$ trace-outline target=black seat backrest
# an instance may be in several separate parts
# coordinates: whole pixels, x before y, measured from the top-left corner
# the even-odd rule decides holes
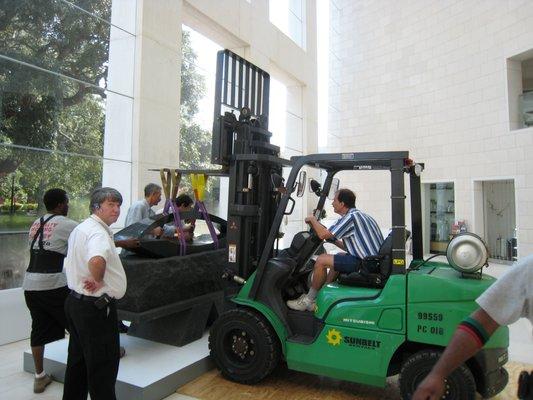
[[[390,233],[385,239],[381,245],[379,251],[378,250],[378,255],[390,255],[392,248],[392,233]]]
[[[379,272],[384,275],[385,279],[389,277],[392,267],[391,259],[392,247],[392,233],[390,233],[385,239],[380,248],[378,252],[378,256],[384,257],[380,263],[380,268]]]
[[[375,287],[380,288],[384,286],[385,283],[392,271],[392,263],[391,259],[392,245],[392,231],[385,239],[381,245],[377,255],[369,256],[362,260],[360,268],[358,271],[347,274],[339,274],[338,282],[344,285],[354,286]]]

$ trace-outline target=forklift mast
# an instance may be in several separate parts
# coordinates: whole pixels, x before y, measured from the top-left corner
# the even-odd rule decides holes
[[[291,163],[279,157],[280,148],[270,143],[272,133],[268,131],[270,77],[268,73],[228,50],[218,51],[215,93],[212,147],[212,163],[220,165],[229,176],[229,182],[227,238],[228,244],[228,267],[245,280],[255,271],[274,218],[281,195],[282,177],[282,167]]]

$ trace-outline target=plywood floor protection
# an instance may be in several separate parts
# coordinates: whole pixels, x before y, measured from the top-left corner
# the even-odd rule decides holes
[[[325,400],[367,400],[400,399],[400,395],[397,376],[388,378],[386,388],[378,388],[289,370],[284,366],[279,366],[273,374],[258,384],[253,386],[238,384],[224,379],[218,370],[214,369],[180,388],[177,393],[205,400]],[[507,400],[516,399],[518,374],[523,370],[533,370],[533,365],[514,362],[510,362],[505,366],[510,376],[509,383],[503,392],[492,399],[497,400]]]

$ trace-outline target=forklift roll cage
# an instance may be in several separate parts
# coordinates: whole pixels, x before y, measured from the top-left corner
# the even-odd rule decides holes
[[[275,240],[278,236],[279,229],[288,204],[295,189],[299,173],[306,166],[318,168],[327,172],[317,209],[322,211],[334,177],[339,171],[378,170],[389,170],[391,174],[391,190],[392,250],[391,257],[393,265],[392,274],[406,274],[405,233],[405,197],[404,173],[408,173],[410,177],[410,191],[412,227],[413,257],[416,261],[423,258],[422,236],[420,177],[415,168],[415,164],[410,160],[408,151],[396,151],[394,152],[371,152],[349,153],[315,154],[304,156],[296,156],[291,158],[292,168],[286,184],[287,191],[281,199],[256,270],[256,275],[249,296],[250,300],[256,298],[267,263],[271,256]],[[423,164],[419,164],[423,169]]]

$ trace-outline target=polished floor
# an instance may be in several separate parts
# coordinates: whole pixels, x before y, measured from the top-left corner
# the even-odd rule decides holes
[[[269,377],[257,385],[251,386],[239,384],[225,380],[217,370],[211,371],[178,389],[178,393],[204,400],[218,400],[222,399],[241,400],[359,400],[369,400],[400,399],[400,394],[397,376],[388,379],[386,388],[379,388],[302,373],[288,370],[284,367],[280,367]],[[517,387],[516,383],[520,372],[525,369],[532,370],[533,365],[514,362],[509,362],[506,367],[510,375],[510,381],[504,391],[491,399],[498,400],[505,400],[516,399]]]

